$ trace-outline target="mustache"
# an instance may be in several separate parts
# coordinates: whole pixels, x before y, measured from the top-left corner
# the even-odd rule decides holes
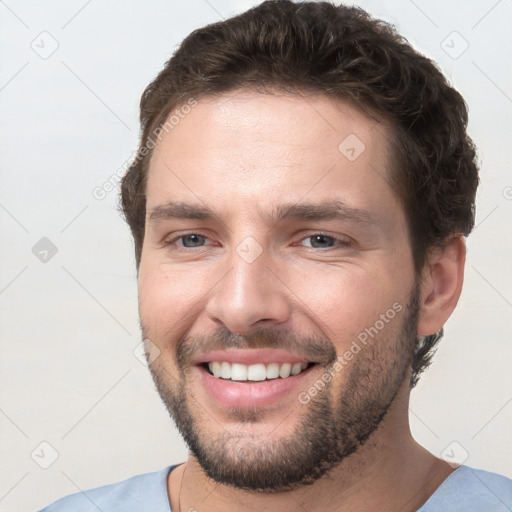
[[[328,338],[315,335],[306,336],[299,334],[272,328],[259,329],[246,335],[240,335],[223,328],[221,328],[207,334],[184,335],[177,343],[176,358],[179,369],[185,369],[194,357],[208,352],[233,348],[242,349],[284,349],[311,362],[317,363],[326,367],[332,366],[336,362],[337,355],[334,345]]]

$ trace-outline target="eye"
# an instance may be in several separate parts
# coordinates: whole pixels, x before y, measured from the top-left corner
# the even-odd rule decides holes
[[[198,234],[188,234],[179,237],[176,241],[181,241],[181,245],[188,248],[199,247],[205,245],[206,241],[207,240],[205,236]]]
[[[320,233],[306,237],[302,241],[302,245],[313,248],[324,249],[328,249],[337,245],[345,246],[349,245],[349,241],[342,240],[332,236]]]
[[[180,234],[176,233],[173,237],[170,237],[162,241],[162,245],[168,251],[175,256],[196,256],[207,253],[215,247],[218,247],[218,243],[213,240],[207,235],[196,232],[192,232],[184,233]]]

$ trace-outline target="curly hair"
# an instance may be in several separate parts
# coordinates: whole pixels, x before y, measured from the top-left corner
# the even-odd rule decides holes
[[[145,188],[152,151],[164,125],[174,109],[205,96],[216,95],[243,88],[269,93],[276,90],[298,93],[303,92],[326,95],[348,101],[368,115],[386,120],[392,126],[391,143],[394,162],[391,181],[406,214],[415,268],[417,274],[426,262],[429,249],[441,246],[452,236],[467,236],[474,226],[476,189],[478,185],[478,169],[474,144],[467,134],[467,107],[462,97],[448,82],[433,62],[416,51],[391,25],[373,18],[362,9],[323,2],[293,2],[286,0],[269,0],[239,15],[194,31],[183,42],[158,75],[143,92],[140,105],[141,138],[137,155],[121,182],[121,208],[134,237],[136,262],[138,269],[144,239],[146,204]],[[417,340],[417,350],[413,366],[412,387],[416,384],[419,375],[429,364],[435,347],[442,336],[441,332]]]

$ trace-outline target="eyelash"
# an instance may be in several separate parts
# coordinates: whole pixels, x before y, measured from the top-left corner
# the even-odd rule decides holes
[[[352,241],[348,238],[342,238],[334,236],[328,233],[322,232],[316,232],[312,234],[305,237],[301,239],[301,242],[305,240],[320,236],[332,239],[335,243],[335,246],[325,248],[325,250],[332,249],[336,247],[349,247]],[[315,249],[317,248],[311,247],[307,247],[311,249]]]
[[[334,236],[328,233],[322,232],[316,232],[305,237],[301,238],[299,242],[302,242],[308,239],[311,239],[315,237],[321,236],[332,239],[334,241],[335,245],[322,249],[326,250],[332,249],[338,247],[349,247],[352,245],[352,241],[348,238],[342,238]],[[179,240],[183,240],[184,238],[189,236],[196,235],[204,238],[209,241],[209,237],[198,232],[191,232],[177,236],[170,240],[164,242],[165,247],[169,247],[175,245]],[[199,249],[205,247],[204,245],[195,247],[185,247],[184,245],[180,245],[178,250],[187,251],[195,249]],[[322,248],[318,248],[306,246],[303,246],[309,249],[317,250],[321,250]]]

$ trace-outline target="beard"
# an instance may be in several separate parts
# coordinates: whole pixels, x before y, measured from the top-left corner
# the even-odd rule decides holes
[[[387,328],[392,334],[373,337],[342,370],[346,377],[337,388],[335,379],[331,379],[303,408],[292,434],[285,438],[275,439],[270,435],[264,438],[224,429],[219,433],[213,435],[207,426],[215,422],[191,393],[187,381],[189,361],[196,354],[218,349],[235,348],[293,348],[295,352],[315,361],[333,376],[337,355],[334,344],[325,337],[306,337],[272,329],[259,330],[247,336],[240,336],[224,329],[205,336],[182,337],[178,342],[176,352],[176,365],[179,370],[179,379],[158,360],[148,365],[159,394],[191,452],[208,477],[219,483],[227,484],[239,489],[268,493],[290,490],[313,483],[335,467],[364,444],[381,423],[409,372],[414,357],[418,317],[419,287],[415,285],[402,317],[398,316],[391,322],[402,323]],[[256,424],[265,416],[265,411],[246,407],[229,409],[230,417],[241,425]],[[150,333],[143,325],[143,335]]]

